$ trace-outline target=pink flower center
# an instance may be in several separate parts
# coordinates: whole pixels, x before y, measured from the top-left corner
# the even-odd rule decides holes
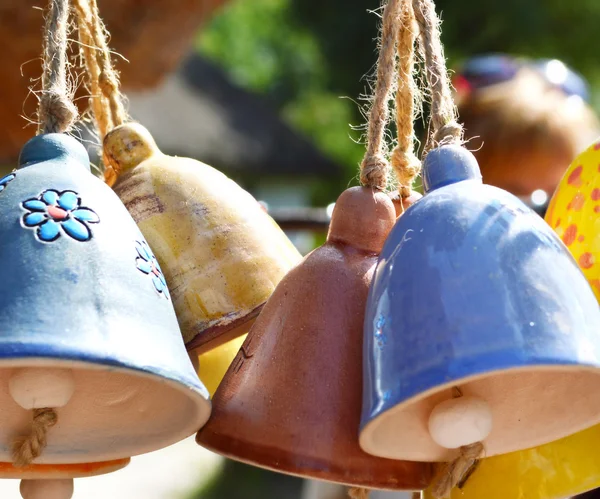
[[[156,266],[153,263],[152,265],[152,269],[151,271],[154,275],[159,276],[160,276],[160,273]]]
[[[59,220],[57,221],[63,220],[68,217],[68,212],[59,207],[55,206],[49,206],[47,209],[48,214],[55,220]]]

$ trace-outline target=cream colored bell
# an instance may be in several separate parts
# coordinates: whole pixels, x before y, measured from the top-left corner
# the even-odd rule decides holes
[[[134,122],[114,128],[104,139],[104,161],[116,176],[107,175],[107,179],[131,213],[156,255],[168,282],[186,346],[190,350],[207,351],[247,332],[250,326],[282,277],[301,260],[301,256],[283,232],[250,194],[217,170],[196,160],[167,156],[160,151],[147,129]]]

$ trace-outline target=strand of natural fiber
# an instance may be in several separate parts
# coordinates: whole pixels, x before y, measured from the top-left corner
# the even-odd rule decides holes
[[[97,53],[97,57],[101,70],[99,83],[103,93],[110,103],[113,123],[115,127],[125,123],[128,119],[128,115],[123,104],[123,97],[120,91],[120,86],[118,74],[112,65],[111,54],[107,41],[108,34],[100,16],[96,0],[89,0],[92,15],[94,39],[98,48]]]
[[[370,495],[370,493],[369,489],[354,487],[355,488],[350,488],[348,492],[348,495],[350,499],[369,499]]]
[[[38,116],[39,124],[38,133],[61,133],[69,131],[78,116],[78,111],[72,100],[67,83],[67,58],[68,38],[69,4],[68,0],[50,0],[48,13],[46,17],[46,22],[44,39],[43,62],[42,90],[39,100]]]
[[[440,20],[435,10],[435,3],[431,0],[413,0],[415,17],[420,29],[419,39],[425,60],[426,78],[431,91],[431,111],[432,135],[428,142],[427,149],[436,146],[452,143],[462,143],[463,127],[457,122],[457,111],[452,96],[451,85],[446,66],[446,62],[441,41]]]
[[[112,112],[109,103],[105,97],[100,86],[100,79],[101,69],[96,56],[97,47],[95,45],[95,40],[92,32],[94,24],[90,6],[87,0],[73,0],[77,21],[79,36],[81,54],[86,66],[89,77],[88,82],[91,95],[90,101],[99,135],[101,139],[114,127],[112,119]]]
[[[444,464],[434,478],[431,487],[431,494],[437,499],[443,499],[449,497],[453,488],[459,484],[465,475],[477,462],[482,455],[484,450],[484,446],[480,441],[470,445],[461,447],[459,456],[451,462]]]
[[[377,66],[377,77],[374,94],[372,98],[367,131],[367,149],[361,165],[361,183],[365,186],[384,190],[387,184],[389,165],[385,155],[385,132],[389,117],[389,100],[395,81],[397,32],[399,28],[400,6],[400,0],[389,0],[383,11],[380,48]]]
[[[47,444],[47,434],[49,429],[57,423],[58,417],[56,411],[50,408],[33,409],[33,418],[31,428],[29,435],[15,439],[12,450],[13,465],[16,467],[24,467],[30,465],[35,459],[41,455]]]
[[[96,0],[74,0],[79,24],[80,36],[87,42],[82,44],[82,53],[85,59],[88,70],[91,90],[99,96],[93,108],[101,139],[114,127],[121,125],[129,119],[123,103],[123,97],[121,93],[118,75],[112,64],[111,55],[107,40],[108,35],[100,17],[99,11]]]
[[[396,110],[397,144],[392,153],[390,162],[399,183],[399,193],[404,198],[410,197],[412,191],[411,188],[414,180],[419,174],[421,170],[421,163],[414,152],[415,135],[414,130],[415,110],[419,92],[414,80],[415,61],[414,52],[415,38],[414,13],[411,1],[407,0],[402,5],[401,26],[398,32],[397,52],[398,56],[398,76],[395,103]]]

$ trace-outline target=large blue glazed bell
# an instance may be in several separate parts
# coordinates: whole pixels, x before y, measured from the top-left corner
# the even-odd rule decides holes
[[[446,461],[456,457],[459,449],[482,442],[485,457],[541,445],[594,425],[600,421],[600,311],[591,288],[566,248],[545,222],[511,194],[483,183],[475,157],[462,147],[447,144],[432,151],[425,157],[423,178],[426,195],[398,220],[382,250],[368,300],[365,323],[364,401],[360,435],[360,446],[368,453],[387,458],[423,461]]]
[[[48,418],[47,446],[34,462],[41,464],[87,463],[121,458],[156,450],[193,434],[207,421],[211,410],[207,392],[198,379],[184,347],[166,283],[153,254],[130,215],[111,189],[90,173],[88,156],[83,146],[73,138],[63,134],[48,134],[35,137],[22,149],[19,169],[0,179],[0,259],[3,268],[0,283],[0,461],[16,463],[14,439],[29,432],[32,424],[45,424],[35,418]]]

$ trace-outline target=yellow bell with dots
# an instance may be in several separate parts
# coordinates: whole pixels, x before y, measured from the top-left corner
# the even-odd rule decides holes
[[[600,424],[574,435],[531,449],[483,459],[461,487],[453,490],[452,499],[559,499],[576,495],[600,487],[600,454],[597,449],[597,444],[600,440]],[[576,158],[562,179],[549,205],[545,219],[560,237],[582,269],[596,296],[600,301],[600,140]],[[430,491],[425,491],[425,499],[434,499]]]

